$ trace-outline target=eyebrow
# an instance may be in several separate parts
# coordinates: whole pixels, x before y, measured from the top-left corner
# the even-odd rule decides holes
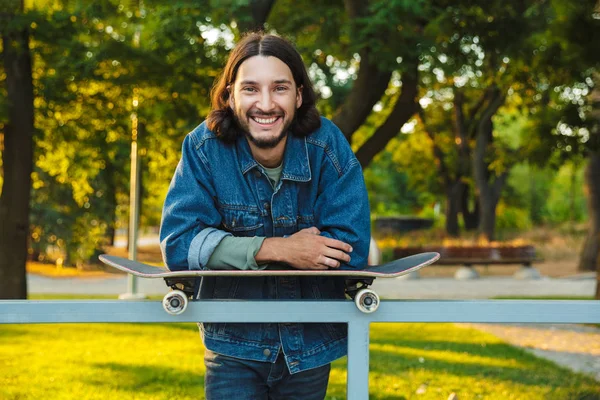
[[[275,84],[287,84],[291,85],[292,83],[290,80],[286,79],[279,79],[272,82]],[[258,82],[251,80],[244,80],[240,82],[240,85],[256,85],[259,83]]]

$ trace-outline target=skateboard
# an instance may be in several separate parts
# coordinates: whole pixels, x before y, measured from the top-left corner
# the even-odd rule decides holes
[[[416,254],[380,265],[368,267],[362,270],[339,270],[335,269],[323,270],[273,269],[255,270],[195,270],[173,271],[120,257],[104,254],[99,256],[100,261],[109,266],[142,278],[163,278],[167,284],[172,290],[164,296],[162,304],[166,312],[173,315],[181,314],[186,310],[189,300],[193,298],[196,279],[200,277],[234,276],[245,277],[272,276],[299,276],[342,277],[346,278],[346,294],[352,299],[359,310],[365,313],[375,312],[380,303],[380,299],[376,292],[368,288],[376,278],[393,278],[408,274],[433,263],[440,258],[439,253],[429,252]]]

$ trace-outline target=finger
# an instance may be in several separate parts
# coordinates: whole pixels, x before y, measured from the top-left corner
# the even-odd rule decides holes
[[[332,268],[339,268],[341,264],[338,260],[328,257],[322,254],[319,258],[319,263],[327,267]]]
[[[304,229],[309,233],[313,234],[318,235],[321,233],[319,229],[315,227],[312,227]]]
[[[331,248],[327,248],[324,252],[324,256],[331,258],[344,262],[348,263],[351,259],[350,255],[342,251]]]
[[[320,233],[320,231],[315,227],[308,227],[310,228],[306,228],[302,229],[296,233],[310,234],[313,235],[319,235]]]
[[[324,238],[324,244],[328,247],[341,250],[350,253],[354,250],[353,249],[349,244],[335,239],[329,238]]]

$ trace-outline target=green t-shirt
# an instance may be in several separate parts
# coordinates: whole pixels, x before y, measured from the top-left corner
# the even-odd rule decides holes
[[[226,236],[215,249],[208,261],[207,266],[210,269],[229,269],[252,270],[258,270],[266,268],[266,264],[259,266],[254,259],[266,237],[242,237]],[[279,182],[281,174],[284,165],[282,164],[275,168],[263,168],[270,181],[273,188],[276,188]]]

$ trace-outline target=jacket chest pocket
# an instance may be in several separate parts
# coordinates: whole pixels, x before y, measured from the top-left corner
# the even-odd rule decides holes
[[[230,232],[235,236],[241,237],[264,236],[263,221],[258,209],[242,209],[235,206],[219,205],[219,211],[222,217],[222,223],[224,230]]]
[[[308,228],[315,226],[314,216],[310,214],[304,213],[306,214],[299,214],[297,217],[297,227],[298,231],[303,229]]]

